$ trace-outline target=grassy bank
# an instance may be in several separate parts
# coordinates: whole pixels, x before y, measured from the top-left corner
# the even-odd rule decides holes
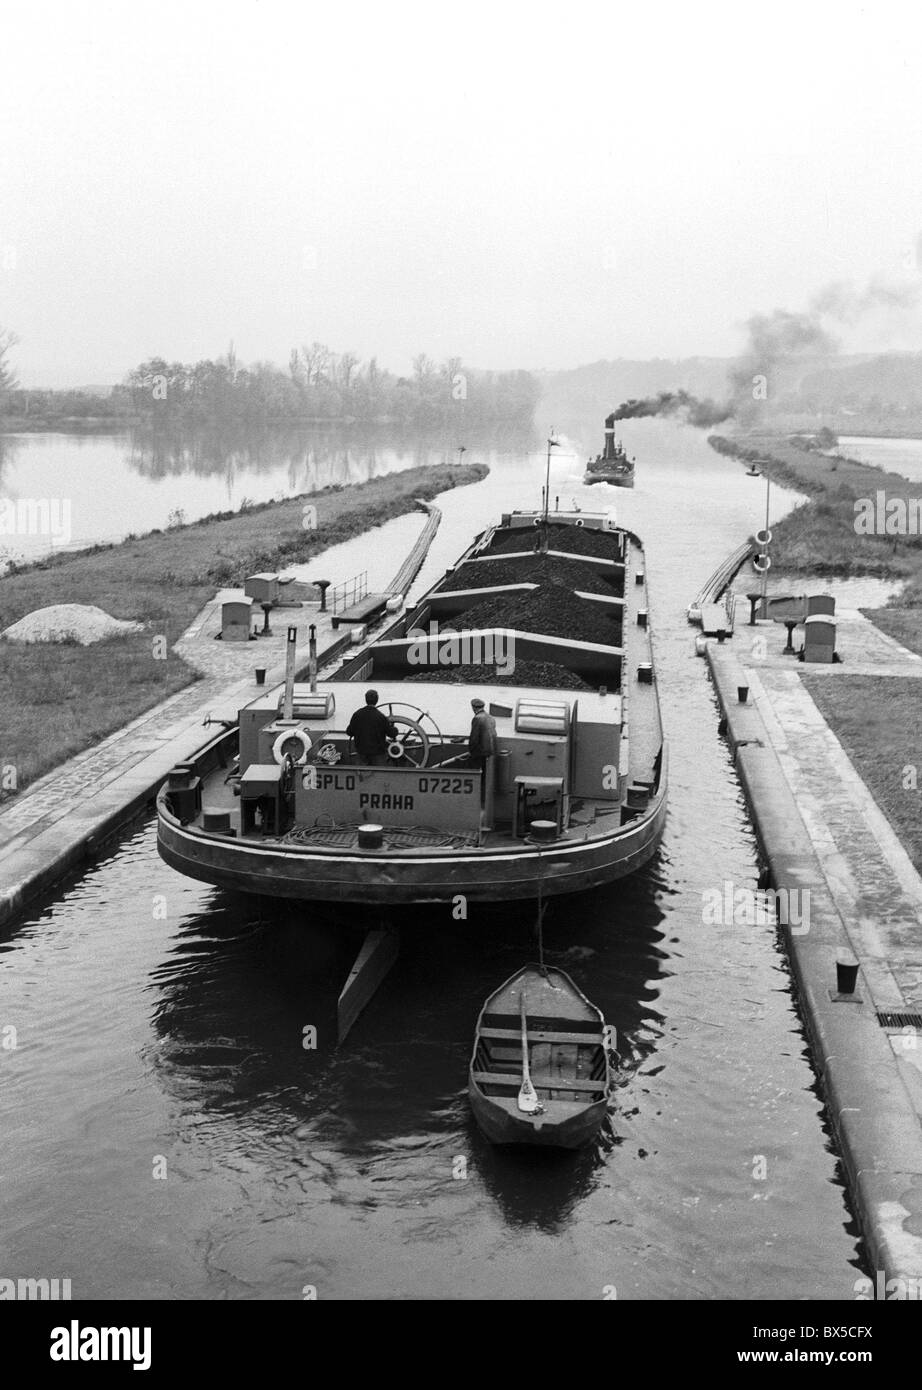
[[[886,677],[883,697],[881,679],[874,676],[840,676],[832,680],[803,673],[810,694],[896,832],[918,871],[922,873],[922,761],[919,748],[919,708],[922,691],[918,678]]]
[[[241,584],[248,574],[290,566],[413,509],[415,497],[428,500],[447,489],[481,480],[488,471],[483,465],[417,468],[365,483],[256,507],[70,555],[57,555],[0,579],[0,630],[36,609],[60,603],[94,604],[117,618],[143,622],[145,631],[91,646],[3,643],[0,670],[0,766],[16,768],[17,790],[197,679],[194,672],[170,650],[166,659],[155,659],[155,638],[164,635],[170,648],[217,588]],[[306,501],[317,507],[316,530],[302,527]]]
[[[749,435],[737,437],[712,436],[710,442],[718,451],[746,462],[754,462],[777,483],[807,495],[807,500],[772,526],[772,578],[819,576],[846,578],[864,576],[903,581],[905,587],[886,609],[867,610],[867,615],[882,627],[914,650],[922,652],[922,535],[863,535],[856,532],[856,501],[884,494],[887,501],[898,499],[907,506],[922,490],[904,478],[859,461],[839,456],[833,459],[774,435]]]
[[[772,526],[773,580],[779,573],[795,581],[808,576],[848,577],[869,576],[904,581],[903,590],[884,608],[862,610],[880,629],[910,649],[922,653],[922,536],[857,535],[855,501],[860,498],[914,499],[920,490],[908,480],[852,459],[830,458],[772,435],[710,440],[719,451],[746,461],[768,460],[758,466],[776,482],[806,494],[808,500]],[[905,768],[921,761],[918,752],[919,711],[922,685],[915,677],[839,676],[830,680],[800,669],[809,692],[917,867],[922,873],[922,791],[903,786]]]

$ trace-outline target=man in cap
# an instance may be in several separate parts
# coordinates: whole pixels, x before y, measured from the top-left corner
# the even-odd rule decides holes
[[[483,801],[489,759],[496,754],[496,726],[494,718],[486,712],[485,703],[481,698],[475,698],[470,701],[473,712],[469,741],[469,753],[471,766],[479,769],[482,773],[481,796]]]

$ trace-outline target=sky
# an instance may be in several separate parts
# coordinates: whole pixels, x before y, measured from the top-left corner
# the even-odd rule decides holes
[[[318,340],[403,371],[417,352],[491,368],[564,368],[605,358],[735,354],[750,313],[802,307],[829,281],[917,280],[922,222],[922,21],[911,4],[799,3],[519,3],[288,3],[283,0],[34,1],[5,9],[0,37],[0,324],[20,336],[14,360],[24,386],[115,382],[148,355],[187,360],[218,356],[233,340],[239,360],[286,362],[293,346]],[[846,348],[922,347],[918,323],[854,324]]]

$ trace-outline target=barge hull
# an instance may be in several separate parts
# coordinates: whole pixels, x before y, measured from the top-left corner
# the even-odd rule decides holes
[[[579,892],[616,881],[637,871],[653,856],[661,840],[666,818],[666,769],[664,765],[659,795],[647,814],[620,828],[610,837],[589,842],[560,841],[539,853],[523,848],[507,851],[401,856],[393,852],[312,850],[248,843],[183,827],[160,806],[158,849],[165,862],[182,874],[231,890],[271,896],[345,903],[357,900],[377,904],[450,903],[458,893],[473,901],[535,899],[540,881],[545,896]]]

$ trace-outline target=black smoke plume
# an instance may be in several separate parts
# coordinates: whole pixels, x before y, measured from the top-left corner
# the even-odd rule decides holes
[[[672,392],[664,391],[653,397],[638,399],[634,398],[622,403],[614,413],[611,420],[683,414],[690,424],[703,428],[708,428],[727,419],[732,412],[729,405],[723,406],[710,399],[701,400],[686,390],[680,389]]]
[[[724,403],[699,399],[684,389],[660,392],[657,396],[625,401],[614,414],[617,419],[681,414],[692,424],[706,429],[733,417],[750,425],[783,390],[782,377],[791,368],[836,355],[841,345],[831,329],[837,326],[852,326],[870,314],[897,316],[918,309],[922,301],[922,281],[896,285],[874,277],[863,289],[843,282],[829,284],[815,296],[806,310],[800,312],[779,308],[765,314],[754,314],[746,321],[747,345],[729,374],[730,399]]]

